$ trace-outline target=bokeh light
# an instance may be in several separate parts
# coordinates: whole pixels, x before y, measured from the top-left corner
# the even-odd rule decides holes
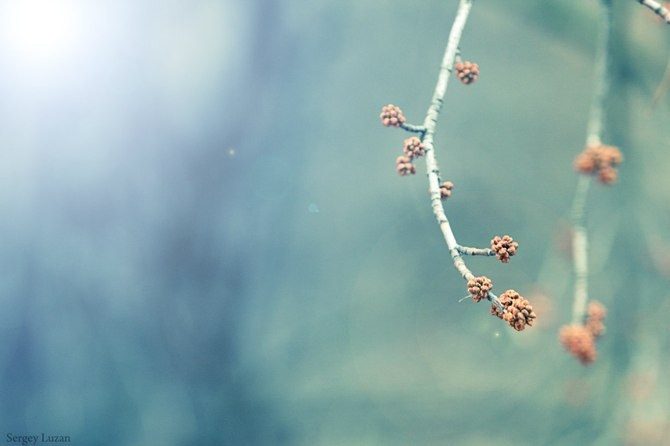
[[[1,18],[3,43],[17,59],[38,65],[46,65],[64,59],[75,51],[78,43],[90,37],[81,34],[81,22],[82,18],[74,0],[11,0],[5,2],[0,10],[2,14]]]

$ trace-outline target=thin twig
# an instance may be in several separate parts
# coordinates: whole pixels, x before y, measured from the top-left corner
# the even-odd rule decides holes
[[[572,206],[572,219],[574,228],[573,237],[573,256],[575,279],[572,324],[582,324],[588,301],[588,239],[584,216],[588,193],[592,181],[591,177],[582,175],[579,179]],[[608,68],[608,61],[612,24],[612,0],[601,0],[601,20],[594,74],[594,94],[592,100],[589,117],[586,141],[586,145],[601,145],[604,119],[604,104],[609,87]]]
[[[451,254],[456,268],[465,280],[471,280],[474,276],[463,261],[457,248],[457,242],[442,204],[439,183],[439,169],[435,154],[433,143],[437,120],[440,113],[457,50],[473,1],[469,0],[460,0],[456,17],[450,32],[448,43],[446,47],[433,97],[424,122],[426,130],[423,140],[426,150],[426,165],[432,209]]]
[[[440,69],[437,82],[430,106],[427,111],[423,126],[425,130],[422,141],[425,145],[426,155],[426,165],[432,209],[449,250],[454,266],[466,281],[475,278],[474,274],[467,267],[462,257],[459,247],[442,203],[440,191],[440,174],[433,143],[437,120],[442,107],[448,84],[456,56],[459,52],[459,44],[474,0],[460,0],[454,22],[452,26]],[[503,311],[502,305],[496,295],[489,291],[488,298],[496,307]]]
[[[670,24],[670,11],[666,8],[660,3],[656,1],[652,0],[635,0],[640,4],[648,8],[658,16],[666,22],[666,24]]]
[[[592,180],[590,176],[580,175],[576,191],[573,202],[573,209],[572,214],[573,224],[572,247],[575,279],[574,288],[574,296],[572,324],[580,324],[583,322],[583,318],[588,300],[588,240],[587,233],[584,222],[584,210],[588,193]]]
[[[406,123],[402,123],[401,125],[400,123],[400,128],[404,130],[409,132],[416,133],[424,134],[426,130],[424,126],[420,125],[415,125]]]
[[[456,247],[461,254],[475,256],[479,255],[482,256],[495,256],[496,254],[494,251],[488,248],[478,248],[468,247],[457,245]]]
[[[608,59],[612,22],[612,9],[611,4],[612,0],[601,0],[601,15],[600,32],[597,49],[594,74],[594,94],[592,100],[589,117],[587,132],[587,145],[599,145],[601,142],[604,117],[604,104],[607,94],[609,86],[608,67],[609,63]]]

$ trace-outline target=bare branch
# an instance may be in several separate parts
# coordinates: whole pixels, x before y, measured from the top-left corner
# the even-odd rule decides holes
[[[494,251],[488,248],[479,248],[467,247],[459,245],[456,247],[461,254],[475,256],[479,255],[482,256],[495,256],[496,254]]]
[[[637,2],[646,7],[666,22],[666,24],[670,24],[670,11],[666,8],[660,3],[656,1],[652,0],[636,0]]]
[[[585,225],[584,211],[586,207],[588,191],[592,182],[591,176],[580,175],[572,206],[572,219],[574,228],[573,237],[573,258],[575,279],[572,324],[582,324],[588,302],[588,237]],[[604,105],[609,85],[608,69],[612,22],[612,9],[611,0],[601,0],[601,17],[600,34],[598,42],[595,66],[594,94],[592,100],[589,117],[586,141],[587,146],[601,144],[604,119]]]

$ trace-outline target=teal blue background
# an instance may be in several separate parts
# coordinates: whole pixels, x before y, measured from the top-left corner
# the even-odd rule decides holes
[[[670,435],[668,372],[670,247],[670,109],[667,95],[654,107],[651,102],[670,56],[670,30],[634,1],[615,2],[610,94],[604,141],[620,147],[625,158],[617,185],[591,189],[587,214],[591,296],[608,306],[607,334],[598,344],[599,360],[586,369],[562,350],[556,335],[571,313],[573,280],[569,252],[569,210],[576,183],[571,161],[583,148],[591,93],[598,10],[597,1],[476,1],[462,41],[463,57],[479,63],[482,76],[468,88],[451,79],[435,140],[442,175],[457,185],[446,209],[460,244],[485,247],[493,235],[511,234],[520,244],[518,255],[506,266],[490,258],[466,259],[474,274],[490,276],[498,293],[512,287],[536,304],[537,325],[519,334],[488,314],[488,305],[458,300],[466,295],[430,209],[422,159],[415,177],[397,177],[394,164],[407,134],[380,126],[379,111],[387,103],[399,104],[410,122],[421,123],[428,108],[457,1],[156,1],[78,2],[90,38],[66,64],[28,68],[0,44],[0,434],[68,434],[76,445],[616,445],[662,445]]]

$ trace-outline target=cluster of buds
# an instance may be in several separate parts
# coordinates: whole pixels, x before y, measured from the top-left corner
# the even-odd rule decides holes
[[[414,175],[416,173],[416,169],[415,165],[411,163],[411,158],[404,156],[399,156],[396,160],[397,167],[397,171],[400,176]]]
[[[515,255],[519,245],[510,236],[506,235],[502,237],[496,236],[491,240],[491,250],[496,254],[496,258],[498,259],[503,263],[509,263],[510,257]]]
[[[587,146],[576,158],[574,164],[576,170],[583,174],[589,174],[596,175],[600,182],[607,185],[614,183],[617,178],[617,172],[616,167],[622,163],[623,157],[619,149],[614,146],[608,146],[601,144],[593,144]]]
[[[425,145],[416,137],[411,137],[404,140],[403,147],[404,156],[399,156],[396,160],[398,175],[403,176],[412,175],[416,173],[416,168],[412,161],[416,158],[425,155]]]
[[[495,316],[507,322],[513,328],[518,331],[523,331],[528,326],[532,326],[536,316],[531,304],[517,292],[513,290],[508,290],[500,296],[499,300],[502,308],[494,304],[491,305],[490,313]],[[488,299],[492,284],[491,280],[485,276],[480,276],[470,279],[467,284],[468,291],[475,302],[479,302],[484,299]]]
[[[491,314],[506,321],[511,327],[518,331],[523,331],[526,326],[532,326],[537,314],[533,310],[532,305],[514,290],[508,290],[500,296],[500,302],[505,310],[503,311],[495,305],[491,305]]]
[[[425,145],[421,142],[419,138],[415,137],[411,137],[404,140],[403,145],[403,151],[409,159],[414,159],[419,157],[425,155]]]
[[[411,161],[426,154],[425,146],[419,138],[415,137],[411,137],[404,140],[403,145],[403,151],[405,155],[397,157],[396,162],[396,171],[401,176],[415,175],[416,171],[416,167]],[[381,121],[384,126],[391,127],[399,127],[404,124],[406,120],[400,108],[392,104],[383,106],[380,116]]]
[[[478,65],[468,61],[463,62],[459,62],[454,65],[456,71],[456,75],[460,80],[463,84],[468,85],[476,81],[479,75],[479,69]]]
[[[587,365],[595,361],[597,354],[595,343],[596,339],[604,333],[605,329],[603,322],[606,315],[606,310],[604,306],[596,301],[590,303],[587,309],[586,322],[582,325],[575,324],[562,327],[559,334],[560,341],[569,353],[576,357],[583,365]]]
[[[585,326],[592,334],[596,338],[600,337],[605,331],[605,327],[603,322],[606,316],[607,312],[606,308],[599,302],[595,301],[588,304],[587,311],[587,316]]]
[[[489,291],[492,289],[492,283],[490,279],[485,276],[479,276],[469,280],[467,284],[468,291],[475,302],[479,302],[484,299],[487,299]]]
[[[448,181],[441,183],[440,188],[440,196],[441,200],[445,201],[451,196],[454,185],[452,182]]]
[[[595,340],[592,333],[584,325],[568,325],[561,328],[559,335],[559,338],[564,347],[584,365],[588,365],[596,359],[597,353],[595,346]]]
[[[400,127],[406,120],[400,108],[392,104],[390,104],[383,107],[380,116],[381,121],[384,126],[391,127]]]

